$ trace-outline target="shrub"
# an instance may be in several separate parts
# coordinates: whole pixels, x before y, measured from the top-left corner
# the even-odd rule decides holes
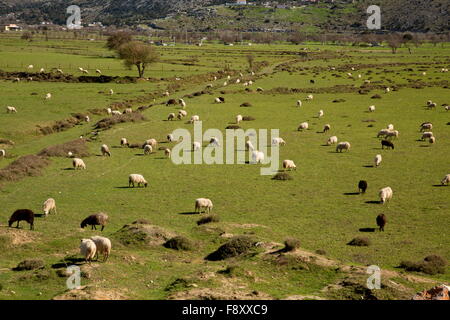
[[[7,139],[4,139],[0,138],[0,144],[8,145],[12,145],[16,144],[11,140]]]
[[[44,263],[42,260],[38,259],[28,259],[30,260],[25,260],[19,263],[16,268],[12,269],[15,271],[31,270],[40,269],[44,267]]]
[[[218,249],[207,256],[206,259],[212,261],[216,261],[234,257],[244,254],[248,253],[255,248],[255,241],[251,238],[247,236],[236,236],[218,248]]]
[[[95,124],[95,129],[108,129],[112,127],[114,125],[119,123],[134,122],[146,120],[144,116],[140,113],[136,112],[134,112],[130,114],[123,114],[114,116],[107,118],[101,120]]]
[[[326,255],[326,251],[322,249],[319,249],[315,251],[316,253],[317,254],[322,255]]]
[[[370,239],[363,237],[356,237],[348,243],[348,245],[357,246],[369,246],[371,243]]]
[[[279,181],[291,180],[293,179],[288,173],[284,172],[280,172],[276,174],[275,174],[273,178],[271,179],[274,180],[281,180]]]
[[[436,255],[430,255],[426,257],[421,261],[402,261],[399,266],[407,271],[411,271],[422,272],[426,274],[433,275],[440,273],[445,273],[446,269],[447,261],[443,257]]]
[[[207,215],[202,217],[197,221],[197,225],[207,224],[208,223],[215,222],[219,222],[220,220],[218,216],[213,214],[211,215]]]
[[[379,94],[375,94],[375,95],[370,98],[372,99],[381,99],[382,98]]]
[[[43,169],[48,166],[50,162],[47,158],[35,155],[27,155],[19,158],[4,168],[0,170],[0,181],[16,181],[28,176],[36,176],[40,175]]]
[[[300,247],[300,242],[298,239],[294,238],[287,238],[284,242],[285,247],[284,248],[283,250],[286,252],[293,251],[299,247]]]
[[[177,236],[175,237],[170,239],[166,242],[164,243],[164,247],[177,250],[192,250],[194,247],[193,243],[188,239],[185,237],[181,236]]]
[[[39,152],[37,156],[58,157],[67,157],[68,151],[72,152],[74,156],[81,157],[85,157],[90,155],[87,144],[85,139],[77,139],[63,144],[51,146],[44,149]]]

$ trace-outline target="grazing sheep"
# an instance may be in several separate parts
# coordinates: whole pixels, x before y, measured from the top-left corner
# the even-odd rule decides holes
[[[390,88],[388,87],[386,88],[385,89],[385,93],[389,93],[390,92]]]
[[[211,200],[206,198],[199,198],[195,200],[195,212],[200,214],[202,211],[203,209],[205,213],[210,213],[213,207],[213,204]]]
[[[6,151],[4,149],[0,149],[0,158],[2,158],[6,156]]]
[[[106,156],[111,156],[111,153],[108,146],[105,144],[104,143],[101,147],[101,150],[102,156],[108,155]]]
[[[86,166],[83,160],[78,158],[74,158],[72,162],[73,164],[73,166],[75,170],[80,169],[86,169]]]
[[[393,124],[389,124],[387,127],[387,129],[391,131],[394,130],[394,125]]]
[[[390,187],[386,187],[381,189],[380,190],[379,192],[380,202],[383,204],[392,199],[393,193],[392,189]]]
[[[376,156],[374,160],[375,164],[375,167],[377,167],[381,164],[382,160],[382,156],[379,154],[377,155]]]
[[[247,141],[246,142],[246,149],[250,151],[253,151],[254,149],[254,147],[251,141],[249,140]]]
[[[308,122],[303,122],[303,124],[302,122],[298,128],[298,132],[299,131],[307,130],[309,127],[309,126]]]
[[[45,72],[45,69],[43,68],[41,68],[39,72],[41,73]]]
[[[113,95],[114,93],[113,89],[110,89],[109,92],[110,95]]]
[[[264,162],[264,153],[257,150],[254,150],[252,153],[252,161],[254,164],[261,163],[263,160]]]
[[[312,94],[311,94],[307,96],[306,100],[313,100],[314,98]]]
[[[375,112],[376,109],[374,105],[370,105],[372,106],[369,106],[369,112]]]
[[[73,157],[73,154],[70,150],[67,155],[70,159],[71,158]]]
[[[434,136],[432,132],[424,132],[422,135],[421,140],[424,141],[425,139],[429,139]]]
[[[103,254],[103,261],[106,262],[110,254],[112,246],[111,243],[110,239],[109,239],[105,237],[98,236],[94,236],[90,238],[95,244],[96,248],[96,257],[97,261],[98,259],[99,254]]]
[[[422,123],[420,127],[420,131],[422,132],[426,130],[432,130],[433,126],[432,123],[428,122],[424,122],[426,123]]]
[[[56,215],[57,212],[56,207],[56,203],[54,199],[52,198],[48,198],[43,204],[43,210],[46,217],[52,210],[53,210]]]
[[[446,105],[445,104],[444,108],[447,112],[448,111],[450,110],[450,106]]]
[[[97,249],[96,245],[94,241],[90,239],[81,239],[80,244],[80,254],[84,257],[86,262],[90,263],[95,256]]]
[[[286,171],[286,169],[291,170],[293,169],[296,170],[296,166],[294,162],[295,161],[289,160],[284,160],[283,163],[283,167]]]
[[[147,144],[144,147],[144,155],[148,155],[152,153],[153,151],[153,149],[151,145]]]
[[[112,109],[111,108],[107,108],[106,110],[108,115],[111,115],[112,113]]]
[[[143,145],[143,149],[146,145],[149,145],[153,147],[151,148],[156,148],[158,143],[157,143],[156,139],[152,139],[154,138],[147,140],[146,140]]]
[[[219,145],[220,147],[220,144],[218,138],[215,137],[211,137],[210,141],[210,145],[218,147]]]
[[[297,104],[296,102],[297,107],[301,107],[302,105],[302,101],[301,100],[297,100]]]
[[[390,149],[394,149],[394,144],[390,141],[386,140],[382,140],[381,143],[382,145],[382,149],[384,149],[384,147],[387,147],[387,149],[392,148]]]
[[[82,69],[82,73],[87,74],[89,74],[88,70],[84,69],[83,71]]]
[[[113,116],[117,116],[121,115],[121,112],[117,110],[113,110],[112,113]]]
[[[335,136],[331,136],[333,137],[328,138],[327,143],[327,145],[331,145],[339,143],[338,142],[338,138]]]
[[[123,113],[124,114],[129,114],[133,113],[133,112],[132,108],[126,108]]]
[[[384,229],[384,228],[387,222],[387,219],[385,215],[383,214],[379,214],[376,218],[376,222],[380,232],[385,230]]]
[[[172,134],[168,134],[167,137],[168,142],[172,142],[176,140],[175,139],[173,135]]]
[[[243,119],[242,115],[237,115],[236,118],[236,124],[239,124]]]
[[[436,109],[437,105],[437,104],[432,102],[432,104],[431,102],[428,106],[427,104],[428,109],[434,109],[432,108]]]
[[[385,136],[385,138],[388,138],[393,137],[398,138],[399,134],[399,131],[397,130],[392,130],[394,131],[389,131]]]
[[[47,93],[45,97],[46,100],[48,100],[52,98],[52,94],[51,93]]]
[[[100,69],[96,69],[96,73],[101,74],[102,74],[101,70]]]
[[[378,132],[377,137],[377,138],[384,137],[391,131],[388,129],[382,129]]]
[[[323,132],[324,133],[328,132],[331,128],[331,125],[330,124],[326,124],[324,127]]]
[[[175,113],[170,113],[168,116],[167,120],[170,121],[175,119]]]
[[[286,143],[282,138],[278,137],[277,138],[273,138],[272,141],[272,146],[278,146],[282,145],[282,146],[286,145]]]
[[[129,143],[126,138],[121,138],[121,139],[120,143],[122,147],[125,146],[129,146]]]
[[[234,82],[237,84],[238,84],[242,81],[239,79],[238,79]]]
[[[108,215],[104,213],[100,212],[101,213],[94,214],[89,216],[82,221],[80,225],[81,228],[84,228],[89,225],[91,226],[91,230],[97,230],[96,227],[98,225],[102,226],[101,231],[103,231],[109,219]]]
[[[228,84],[228,82],[226,80],[223,84],[223,86],[227,86]]]
[[[193,115],[190,120],[190,121],[188,122],[193,123],[197,121],[200,121],[200,119],[198,115]]]
[[[166,156],[170,158],[171,154],[171,150],[167,148],[164,150],[165,156]]]
[[[201,145],[200,142],[193,142],[192,147],[192,151],[196,151],[201,149]]]
[[[11,106],[7,106],[6,109],[7,113],[17,113],[17,112],[16,108]]]
[[[34,216],[35,216],[34,212],[28,209],[17,209],[11,216],[8,222],[8,226],[11,227],[14,222],[17,222],[16,228],[19,228],[19,225],[20,221],[25,221],[30,224],[30,230],[34,230]]]
[[[135,187],[135,185],[136,183],[139,188],[141,184],[146,188],[149,185],[145,179],[142,175],[138,174],[130,174],[129,177],[129,187]]]
[[[429,138],[429,142],[430,144],[434,144],[436,142],[436,138],[434,136]]]
[[[20,78],[15,78],[14,77],[13,82],[20,82]]]
[[[360,180],[358,184],[358,186],[359,192],[364,194],[366,192],[368,185],[367,181],[363,180]]]
[[[85,121],[88,122],[90,122],[90,118],[87,114],[85,117]]]
[[[442,179],[441,184],[444,185],[449,185],[450,181],[450,174],[448,174]]]
[[[336,148],[336,152],[343,152],[343,150],[345,150],[349,151],[351,147],[350,143],[348,142],[342,142],[338,144]]]
[[[33,69],[35,67],[33,65],[29,65],[28,68],[29,69]]]
[[[186,117],[187,115],[187,111],[183,110],[179,110],[179,111],[178,115],[182,117]]]
[[[324,116],[324,111],[323,110],[319,110],[318,114],[318,118],[320,118]]]

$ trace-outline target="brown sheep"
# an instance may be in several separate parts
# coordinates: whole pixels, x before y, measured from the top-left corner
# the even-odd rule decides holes
[[[103,231],[107,223],[109,218],[107,214],[103,213],[97,213],[99,214],[94,214],[89,216],[81,222],[81,228],[85,228],[87,225],[91,225],[91,230],[97,230],[95,225],[100,225],[102,226],[101,231]]]
[[[376,220],[377,226],[378,226],[380,231],[384,231],[384,227],[386,224],[387,223],[387,219],[385,215],[383,214],[381,214],[377,216]]]
[[[9,227],[11,227],[14,222],[18,222],[16,228],[19,228],[19,225],[20,221],[25,221],[29,223],[30,225],[30,230],[34,230],[34,216],[35,216],[34,212],[28,209],[18,209],[13,213],[8,222]]]

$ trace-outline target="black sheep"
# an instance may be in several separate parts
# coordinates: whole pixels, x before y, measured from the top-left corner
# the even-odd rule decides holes
[[[383,150],[385,146],[386,147],[389,149],[390,148],[394,149],[394,145],[391,141],[385,140],[383,140],[381,141],[382,147]]]
[[[25,221],[29,223],[30,225],[30,230],[34,230],[34,216],[35,216],[34,212],[28,209],[18,209],[13,213],[8,222],[9,227],[11,227],[14,222],[18,222],[16,228],[19,228],[19,225],[20,221]]]
[[[365,193],[368,186],[367,181],[363,180],[360,180],[358,186],[360,194],[361,193]]]
[[[383,214],[381,214],[377,216],[376,221],[378,227],[379,225],[379,230],[382,231],[384,231],[384,227],[386,224],[387,223],[387,219],[385,215]]]
[[[91,230],[97,230],[95,225],[100,225],[102,226],[101,231],[103,231],[105,226],[107,223],[108,219],[108,215],[107,215],[103,213],[97,213],[99,214],[94,214],[89,216],[81,222],[80,228],[84,228],[88,225],[92,226],[91,227]]]

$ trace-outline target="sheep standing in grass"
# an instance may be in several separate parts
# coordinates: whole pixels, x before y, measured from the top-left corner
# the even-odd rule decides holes
[[[112,113],[113,116],[120,116],[121,114],[121,112],[117,110],[113,110]]]
[[[4,158],[6,155],[6,151],[4,149],[0,149],[0,158]]]
[[[392,130],[394,131],[389,131],[385,136],[385,138],[389,138],[393,137],[394,138],[398,138],[399,134],[399,131],[397,130]]]
[[[369,107],[369,112],[375,112],[376,109],[374,105],[370,106]]]
[[[391,149],[389,148],[393,149],[395,148],[394,144],[390,141],[386,140],[382,140],[381,142],[382,148],[383,150],[385,146],[387,149]]]
[[[102,73],[100,69],[96,69],[96,73],[101,75]]]
[[[148,185],[147,181],[145,179],[142,175],[138,174],[130,174],[129,177],[129,187],[133,186],[132,187],[134,188],[137,183],[138,188],[139,187],[142,185],[145,187],[149,186]]]
[[[442,179],[441,184],[444,185],[449,185],[450,181],[450,174],[448,174]]]
[[[90,239],[81,239],[80,244],[80,252],[83,257],[84,257],[86,262],[89,263],[91,262],[95,255],[97,249],[94,241]]]
[[[105,144],[104,143],[101,147],[101,150],[102,156],[106,156],[106,155],[110,157],[111,155],[111,153],[108,146]]]
[[[15,107],[11,106],[7,106],[6,108],[6,112],[9,113],[17,113],[17,111]]]
[[[182,99],[179,99],[179,104],[183,107],[181,108],[185,109],[187,105],[186,106],[186,102]]]
[[[256,150],[255,149],[252,153],[252,162],[255,164],[262,163],[260,162],[264,161],[264,153],[260,151]]]
[[[377,216],[376,221],[378,228],[379,226],[379,232],[384,231],[384,228],[387,222],[387,219],[385,215],[383,214],[381,214]]]
[[[444,110],[449,111],[450,110],[450,106],[446,105],[444,106]]]
[[[283,163],[283,168],[286,170],[292,170],[292,169],[296,170],[296,166],[294,162],[295,161],[289,160],[284,160]]]
[[[168,134],[167,137],[168,142],[174,142],[175,140],[174,136],[172,134]]]
[[[436,139],[434,136],[429,138],[429,143],[431,144],[435,144],[436,143]]]
[[[170,113],[168,116],[167,120],[170,121],[174,120],[175,118],[175,113]]]
[[[307,130],[309,128],[309,124],[307,122],[303,122],[303,124],[302,122],[298,128],[298,132],[299,131]]]
[[[108,107],[106,110],[108,115],[111,115],[112,113],[112,109]]]
[[[126,138],[121,138],[121,139],[120,143],[122,147],[125,146],[129,146],[129,144]]]
[[[330,124],[326,124],[323,129],[323,133],[324,133],[328,132],[331,128],[331,125]]]
[[[133,112],[132,108],[126,108],[123,113],[124,114],[132,114]]]
[[[109,219],[108,215],[104,213],[100,213],[94,214],[89,216],[82,221],[80,225],[81,228],[84,228],[89,225],[91,226],[91,230],[97,230],[96,227],[98,225],[102,226],[101,231],[103,231]]]
[[[301,107],[302,105],[302,101],[301,100],[297,100],[297,104],[296,102],[297,107]]]
[[[243,119],[242,115],[237,115],[236,118],[236,124],[239,124]]]
[[[210,213],[213,208],[213,204],[211,200],[206,198],[199,198],[195,200],[195,212],[200,214],[202,211],[203,209],[205,213]]]
[[[421,140],[424,141],[425,139],[429,139],[434,136],[432,132],[424,132],[422,135]]]
[[[422,123],[420,127],[420,131],[423,132],[427,130],[432,130],[433,128],[433,124],[429,122],[424,122],[426,123]]]
[[[318,118],[320,118],[324,116],[324,111],[323,110],[319,110],[318,114]]]
[[[380,202],[383,204],[392,199],[393,193],[392,189],[390,187],[386,187],[381,189],[380,190],[379,192]]]
[[[103,255],[103,261],[106,262],[110,254],[112,246],[111,243],[110,239],[109,239],[105,237],[98,236],[94,236],[90,238],[95,244],[96,248],[96,259],[98,260],[99,253]]]
[[[375,166],[376,167],[377,167],[381,164],[382,160],[382,156],[379,154],[377,155],[376,156],[374,160]]]
[[[83,160],[78,158],[74,158],[72,162],[73,166],[75,170],[82,169],[86,169],[86,166]]]
[[[286,143],[282,138],[278,137],[277,138],[273,138],[272,141],[272,146],[282,146],[286,145]]]
[[[394,129],[394,125],[393,124],[389,124],[387,127],[387,128],[389,131],[393,131]]]
[[[391,131],[388,129],[383,129],[379,131],[377,135],[377,138],[384,137]]]
[[[152,148],[156,148],[157,147],[157,143],[156,139],[150,139],[146,141],[145,142],[143,146],[144,148],[147,144],[148,145],[152,146]]]
[[[52,94],[51,93],[47,93],[45,97],[46,100],[48,100],[52,98]]]
[[[151,145],[147,144],[144,147],[144,155],[148,155],[152,153],[153,151],[153,149]]]
[[[165,156],[167,156],[169,159],[171,155],[171,150],[167,148],[164,150]]]
[[[112,89],[110,89],[109,92],[110,95],[113,95],[114,94],[114,90]]]
[[[187,116],[187,111],[183,110],[179,110],[178,115],[178,116],[182,118]]]
[[[43,211],[46,217],[52,210],[53,210],[56,215],[57,212],[56,207],[56,203],[55,199],[51,198],[48,198],[43,204]]]
[[[197,121],[200,121],[200,119],[198,115],[193,115],[190,120],[190,121],[188,122],[193,123]]]
[[[331,145],[339,143],[338,142],[338,138],[335,136],[331,136],[333,137],[328,138],[327,143],[327,145]]]
[[[311,94],[307,96],[306,100],[313,100],[314,98],[312,94]]]
[[[343,152],[343,150],[345,150],[349,151],[351,147],[350,143],[348,142],[342,142],[338,144],[336,148],[336,152]]]
[[[8,222],[8,226],[11,227],[14,222],[17,222],[16,228],[19,228],[19,225],[20,221],[25,221],[29,223],[30,225],[30,230],[34,230],[34,219],[35,215],[34,212],[28,209],[17,209],[11,216]]]

